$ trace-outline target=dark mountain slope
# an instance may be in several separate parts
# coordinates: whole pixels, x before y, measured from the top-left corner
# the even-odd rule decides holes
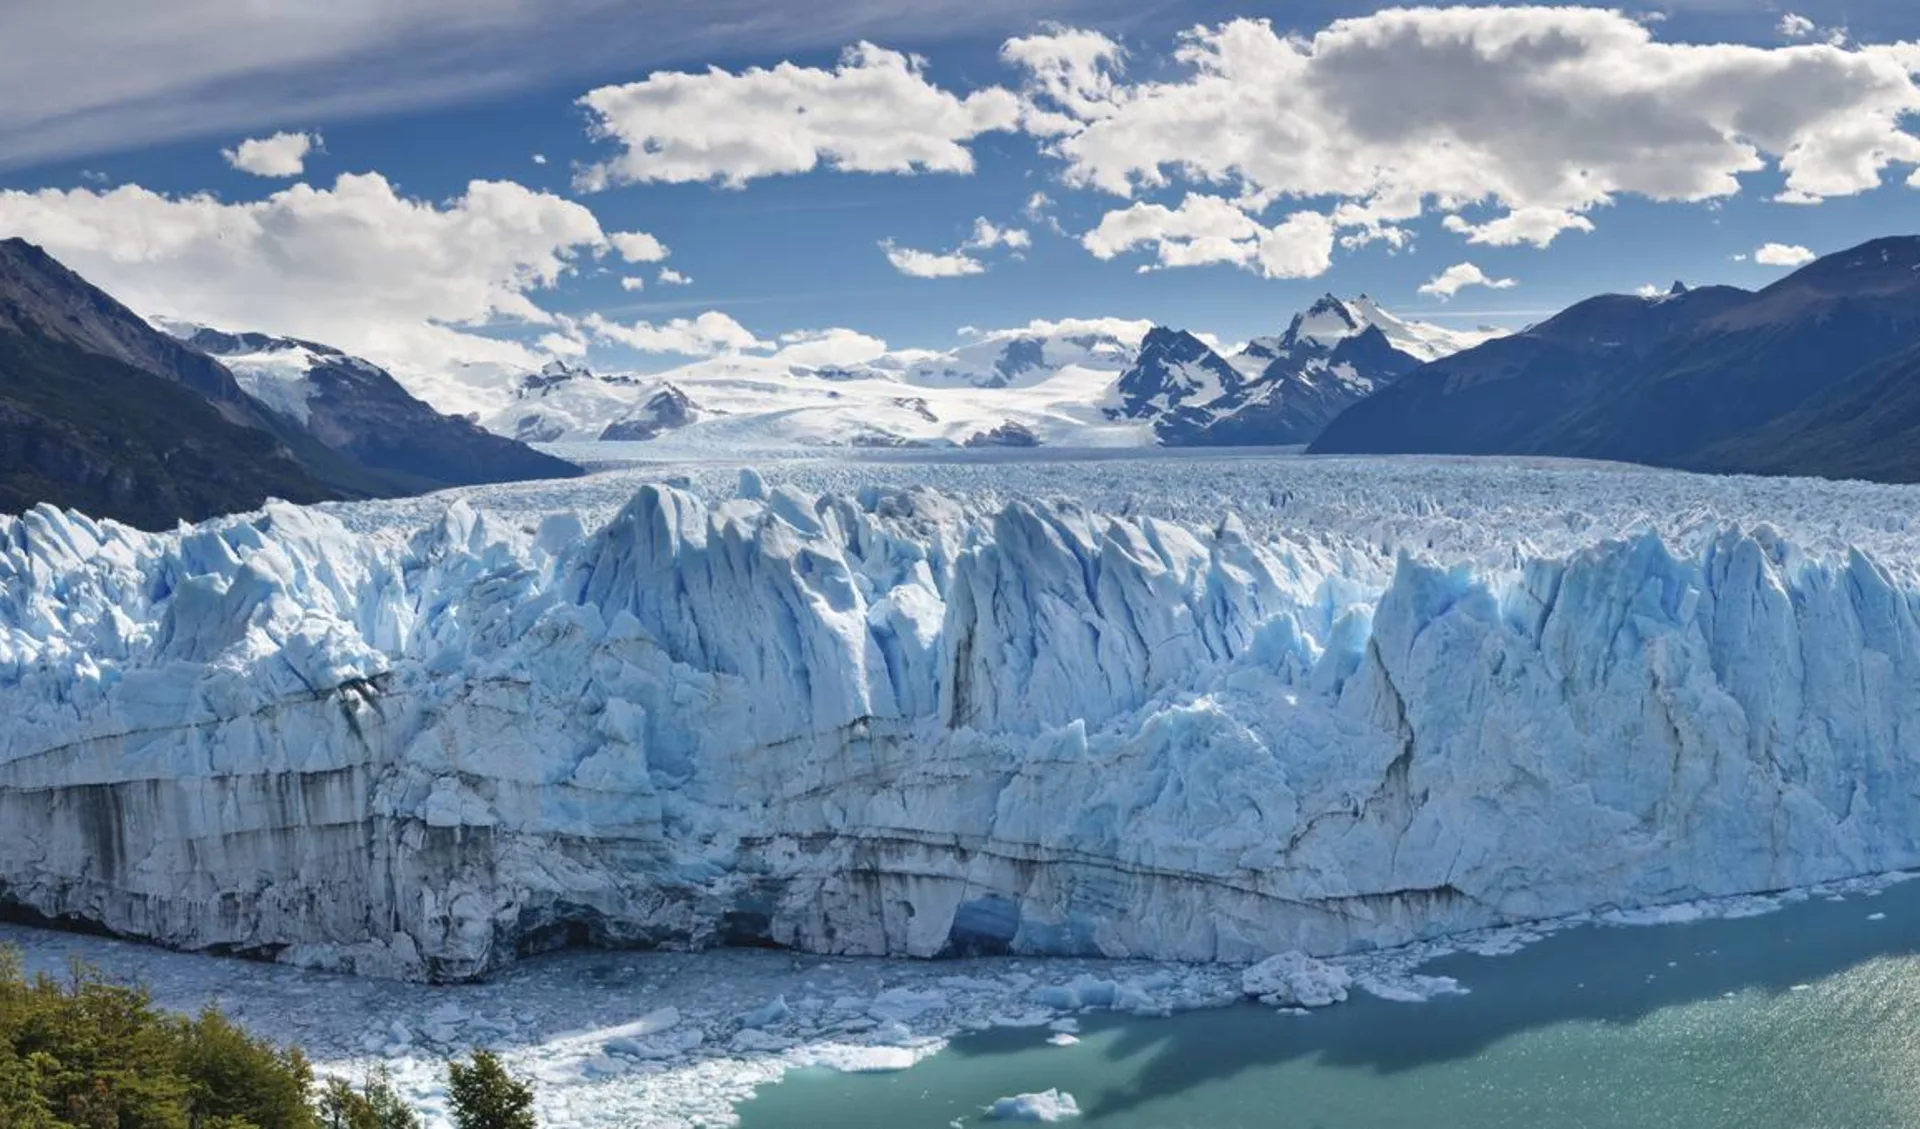
[[[305,431],[324,445],[363,466],[420,484],[424,488],[577,476],[583,472],[577,466],[535,450],[521,442],[490,433],[465,418],[445,415],[408,393],[390,373],[375,364],[322,344],[254,333],[229,333],[202,328],[186,340],[194,349],[244,366],[246,357],[288,357],[305,366],[299,398]]]
[[[1902,459],[1824,449],[1822,443],[1836,442],[1839,391],[1856,410],[1891,403],[1908,367],[1890,363],[1920,342],[1920,238],[1882,239],[1818,261],[1756,294],[1718,286],[1651,299],[1616,295],[1587,300],[1536,327],[1421,367],[1336,418],[1311,449],[1328,453],[1508,453],[1604,458],[1697,469],[1768,466],[1783,473],[1825,473],[1839,465],[1896,466]],[[1831,438],[1802,434],[1819,419]],[[1793,455],[1762,456],[1769,445]]]
[[[275,435],[233,422],[194,392],[112,358],[99,356],[34,331],[0,333],[0,512],[19,512],[43,501],[151,529],[258,506],[269,496],[307,503],[340,496],[296,462]]]

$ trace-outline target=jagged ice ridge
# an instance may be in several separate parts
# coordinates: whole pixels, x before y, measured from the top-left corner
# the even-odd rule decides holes
[[[1722,518],[1620,532],[1545,509],[1532,529],[1462,519],[1458,504],[1378,523],[1210,520],[919,486],[809,491],[744,474],[735,492],[646,484],[597,529],[571,511],[495,516],[458,501],[430,521],[345,523],[356,507],[287,507],[152,536],[43,507],[0,531],[0,894],[17,907],[187,948],[264,953],[310,966],[459,980],[557,944],[778,943],[822,952],[924,955],[996,951],[1245,962],[1292,950],[1332,954],[1511,921],[1785,888],[1920,863],[1920,801],[1912,750],[1920,698],[1919,580],[1905,534],[1863,529],[1861,549]],[[1329,496],[1356,465],[1269,463],[1275,487]],[[1613,489],[1706,493],[1685,476],[1601,474]],[[1548,495],[1584,477],[1534,469]]]

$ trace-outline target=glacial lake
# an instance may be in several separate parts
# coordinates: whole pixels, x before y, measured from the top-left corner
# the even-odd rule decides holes
[[[1507,956],[1445,956],[1422,971],[1456,978],[1469,992],[1415,1003],[1389,1002],[1356,990],[1350,1002],[1300,1017],[1250,1005],[1156,1019],[1083,1015],[1077,1046],[1049,1046],[1047,1028],[993,1031],[964,1037],[910,1070],[850,1075],[818,1069],[795,1070],[738,1107],[741,1129],[938,1129],[988,1124],[983,1108],[999,1097],[1058,1088],[1075,1096],[1083,1116],[1060,1124],[1097,1129],[1897,1129],[1920,1125],[1920,880],[1870,896],[1812,900],[1756,917],[1637,927],[1594,926],[1563,931]]]

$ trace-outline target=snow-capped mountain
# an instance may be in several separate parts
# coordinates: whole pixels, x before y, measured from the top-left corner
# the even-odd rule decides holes
[[[1151,421],[1157,441],[1168,446],[1256,446],[1309,444],[1342,411],[1420,365],[1489,338],[1490,332],[1461,333],[1398,318],[1366,297],[1344,300],[1328,294],[1295,318],[1279,336],[1255,338],[1231,356],[1223,356],[1191,334],[1157,328],[1149,334],[1138,360],[1117,382],[1120,405],[1109,411],[1127,418]]]
[[[1191,333],[1114,318],[1037,322],[1020,329],[975,333],[951,351],[897,350],[849,363],[820,364],[789,351],[719,357],[648,375],[606,375],[556,362],[519,379],[510,403],[480,418],[490,430],[534,443],[647,438],[685,449],[1038,444],[1059,446],[1266,445],[1308,443],[1340,410],[1418,364],[1494,335],[1489,332],[1459,333],[1399,318],[1365,297],[1343,301],[1328,296],[1294,319],[1284,334],[1256,339],[1225,356]]]
[[[979,334],[951,351],[899,350],[854,363],[818,364],[790,352],[716,357],[649,375],[605,374],[556,362],[519,379],[511,402],[480,420],[490,430],[532,442],[651,441],[698,449],[1025,445],[1115,446],[1151,443],[1151,435],[1136,421],[1107,419],[1099,409],[1115,378],[1132,363],[1147,324],[1107,320],[1053,324]]]
[[[985,390],[1034,385],[1070,366],[1100,370],[1121,369],[1132,363],[1148,324],[1110,320],[1105,323],[1070,324],[1045,331],[1004,331],[977,335],[977,339],[946,352],[890,355],[872,363],[875,370],[897,373],[904,382],[923,385],[968,384]]]
[[[265,407],[294,420],[319,442],[369,467],[406,477],[425,487],[578,475],[579,468],[485,429],[464,418],[442,414],[410,394],[386,369],[323,344],[250,332],[237,333],[167,321],[160,326],[199,352],[216,358],[235,375],[243,391]]]
[[[1114,383],[1110,405],[1105,408],[1110,417],[1152,421],[1162,440],[1188,429],[1203,428],[1214,419],[1220,405],[1239,402],[1248,384],[1245,375],[1192,333],[1156,326],[1143,340],[1137,359]]]
[[[602,439],[606,430],[635,411],[661,386],[659,381],[619,374],[605,375],[555,359],[536,372],[524,375],[515,387],[512,403],[478,421],[489,430],[527,442]]]

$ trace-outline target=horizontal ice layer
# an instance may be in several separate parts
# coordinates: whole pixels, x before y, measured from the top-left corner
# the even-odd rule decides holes
[[[289,507],[154,536],[43,509],[0,527],[0,891],[15,906],[188,948],[251,952],[362,971],[463,979],[556,944],[774,943],[831,953],[1017,952],[1219,960],[1334,953],[1515,920],[1768,890],[1920,864],[1920,640],[1912,560],[1885,550],[1803,550],[1773,529],[1697,521],[1686,535],[1544,536],[1514,528],[1506,552],[1451,553],[1428,537],[1098,512],[1067,501],[973,497],[917,488],[814,495],[747,477],[729,500],[648,484],[598,530],[569,513],[502,521],[459,504],[423,528],[352,531],[333,513]]]

